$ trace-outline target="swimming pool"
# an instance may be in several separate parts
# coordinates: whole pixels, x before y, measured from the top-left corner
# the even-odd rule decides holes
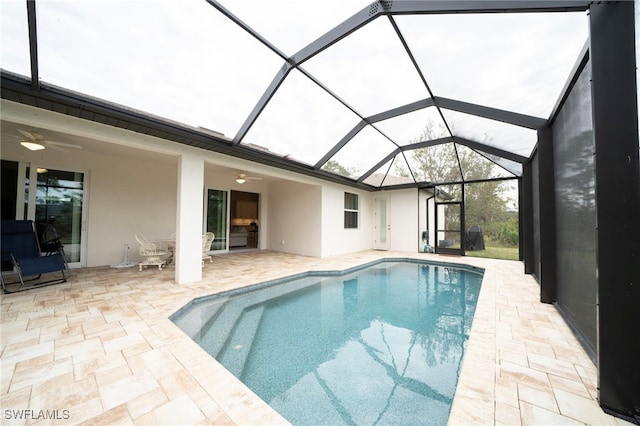
[[[406,260],[386,260],[342,273],[309,273],[194,300],[171,317],[179,327],[259,396],[293,424],[446,424],[450,409],[482,279],[481,269]]]

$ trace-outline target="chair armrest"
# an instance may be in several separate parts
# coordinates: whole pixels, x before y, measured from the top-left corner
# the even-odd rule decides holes
[[[60,250],[64,248],[64,246],[61,242],[59,238],[53,238],[53,239],[42,242],[40,245],[41,252],[46,253],[51,253],[60,252]]]
[[[0,250],[0,261],[4,262],[9,260],[13,263],[14,267],[17,263],[15,257],[11,251],[7,250]]]
[[[158,250],[156,244],[152,243],[145,243],[140,245],[139,250],[139,254],[142,256],[156,256],[161,255],[159,256],[166,255],[168,251]]]

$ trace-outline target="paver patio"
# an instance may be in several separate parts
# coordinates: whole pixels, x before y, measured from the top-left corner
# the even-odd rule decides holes
[[[0,355],[2,424],[284,424],[288,423],[178,329],[168,317],[193,298],[311,270],[341,270],[382,258],[415,258],[457,263],[462,262],[486,269],[450,419],[450,424],[586,424],[593,425],[626,423],[601,411],[596,401],[596,368],[554,306],[539,303],[538,285],[532,277],[524,274],[522,262],[378,251],[374,250],[327,258],[316,258],[266,251],[215,255],[213,263],[205,263],[202,282],[179,285],[173,281],[174,270],[93,268],[74,270],[70,282],[1,297],[2,350]]]

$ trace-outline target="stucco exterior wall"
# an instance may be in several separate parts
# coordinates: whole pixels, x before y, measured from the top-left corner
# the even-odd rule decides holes
[[[322,256],[325,257],[340,254],[365,250],[372,248],[372,240],[373,224],[372,219],[373,209],[371,193],[333,184],[327,184],[322,186]],[[344,195],[346,191],[358,195],[359,208],[358,229],[344,229]]]
[[[138,252],[139,245],[135,239],[135,234],[140,234],[149,239],[166,237],[175,232],[176,222],[177,164],[153,163],[119,157],[99,157],[90,163],[90,184],[88,190],[89,202],[85,208],[88,213],[87,228],[87,266],[102,266],[120,262],[123,258],[124,244],[129,244],[129,260],[134,261],[140,259]]]
[[[45,157],[42,153],[29,151],[16,144],[12,144],[3,139],[2,148],[2,159],[12,161],[31,163],[35,167],[43,167],[53,170],[66,170],[85,173],[87,184],[84,189],[85,196],[82,223],[82,231],[86,247],[84,254],[87,267],[109,265],[123,260],[125,243],[130,246],[129,259],[133,261],[139,259],[135,234],[140,233],[149,238],[166,236],[175,231],[176,215],[176,195],[177,159],[167,156],[163,162],[153,162],[123,157],[115,157],[75,150],[71,154],[49,149]]]
[[[33,152],[21,147],[14,138],[2,138],[1,159],[47,168],[85,173],[86,179],[83,224],[83,266],[91,267],[109,265],[122,262],[125,244],[129,246],[129,261],[139,261],[138,248],[134,234],[141,234],[150,239],[165,237],[177,231],[178,169],[180,154],[184,152],[195,153],[205,163],[203,180],[192,184],[205,188],[246,191],[260,194],[259,248],[311,256],[323,257],[371,249],[374,241],[374,193],[313,178],[178,144],[141,134],[4,102],[16,122],[29,119],[55,131],[63,131],[97,145],[87,150],[73,149],[67,153],[51,149]],[[418,198],[415,189],[384,192],[390,202],[391,250],[415,252],[419,246]],[[344,192],[359,194],[359,220],[357,229],[344,229]],[[241,186],[235,182],[235,173],[250,169],[271,178],[264,181],[252,181]]]
[[[176,231],[178,156],[154,154],[149,159],[104,155],[77,150],[70,154],[50,150],[44,158],[36,152],[27,151],[16,144],[2,143],[2,159],[20,161],[53,169],[70,170],[85,173],[87,177],[83,223],[85,242],[85,265],[89,267],[109,265],[122,261],[125,243],[129,246],[129,261],[139,261],[136,233],[151,239],[165,237]],[[232,176],[205,172],[204,187],[226,190],[241,190],[260,194],[260,248],[312,256],[323,257],[373,248],[373,225],[374,193],[334,184],[321,182],[317,184],[288,181],[264,182],[252,181],[251,186],[236,184]],[[415,190],[388,191],[390,204],[391,250],[416,251],[419,246],[418,201]],[[344,192],[356,193],[359,197],[359,224],[357,229],[344,229]]]
[[[310,256],[321,257],[321,218],[322,190],[320,186],[293,182],[276,182],[269,185],[269,201],[267,225],[267,249]]]

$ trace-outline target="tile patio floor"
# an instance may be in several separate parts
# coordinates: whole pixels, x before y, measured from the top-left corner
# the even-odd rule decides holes
[[[0,404],[2,408],[0,424],[178,424],[182,425],[199,424],[247,425],[286,424],[285,420],[258,398],[170,322],[168,317],[192,298],[310,270],[341,270],[384,257],[407,257],[466,263],[486,268],[475,317],[450,418],[450,425],[484,424],[525,425],[534,424],[613,425],[626,423],[602,412],[596,401],[596,369],[554,307],[538,303],[538,284],[524,273],[520,262],[375,251],[319,259],[272,252],[254,252],[215,256],[213,263],[204,265],[203,282],[179,286],[173,282],[174,270],[93,268],[74,270],[70,282],[21,293],[1,296]],[[58,420],[16,419],[17,415],[39,416],[47,412]]]

